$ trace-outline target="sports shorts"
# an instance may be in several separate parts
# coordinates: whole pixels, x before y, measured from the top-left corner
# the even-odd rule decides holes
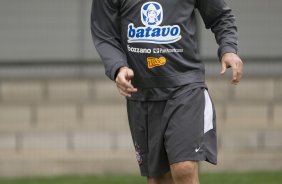
[[[206,88],[198,87],[200,88],[193,89],[175,98],[161,101],[141,101],[127,100],[127,107],[129,123],[131,133],[134,146],[135,146],[136,156],[140,169],[141,175],[153,178],[158,177],[170,171],[170,165],[178,162],[187,161],[206,161],[217,165],[217,148],[216,125],[216,116],[213,104]]]

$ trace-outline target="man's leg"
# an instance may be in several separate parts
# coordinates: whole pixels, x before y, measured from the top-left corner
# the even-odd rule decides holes
[[[198,162],[192,161],[183,161],[185,162],[181,162],[173,164],[169,167],[171,167],[171,171],[174,182],[174,184],[199,184],[198,171]]]
[[[199,184],[198,171],[198,162],[190,161],[184,161],[186,162],[182,162],[176,163],[171,165],[171,172],[169,172],[166,174],[158,178],[148,178],[148,184]]]
[[[148,184],[174,184],[172,177],[171,172],[169,172],[167,173],[162,176],[158,178],[148,178]]]

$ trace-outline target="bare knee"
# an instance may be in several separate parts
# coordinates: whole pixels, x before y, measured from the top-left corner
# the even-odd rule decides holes
[[[176,183],[174,184],[183,184],[181,183],[190,184],[197,184],[199,183],[198,174],[198,164],[197,162],[189,161],[184,161],[186,162],[182,162],[176,163],[171,165],[171,170],[174,182]]]

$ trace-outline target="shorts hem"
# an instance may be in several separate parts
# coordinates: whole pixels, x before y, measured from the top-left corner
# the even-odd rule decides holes
[[[205,161],[210,163],[214,165],[217,165],[217,160],[215,159],[211,159],[211,157],[205,156],[203,157],[196,157],[198,158],[194,157],[190,157],[180,158],[174,160],[170,162],[170,165],[181,162],[186,161]]]

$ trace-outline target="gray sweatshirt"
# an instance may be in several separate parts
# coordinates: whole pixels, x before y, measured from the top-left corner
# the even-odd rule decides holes
[[[193,83],[201,83],[205,81],[205,72],[204,65],[200,58],[196,34],[197,30],[195,14],[195,9],[198,9],[204,21],[206,28],[211,29],[219,46],[218,51],[219,60],[227,52],[237,53],[237,28],[235,24],[235,19],[230,9],[223,0],[155,0],[151,1],[143,0],[93,0],[91,18],[91,30],[95,46],[104,64],[106,75],[114,81],[117,70],[123,66],[127,66],[134,71],[133,85],[138,88],[167,88],[181,86]]]

